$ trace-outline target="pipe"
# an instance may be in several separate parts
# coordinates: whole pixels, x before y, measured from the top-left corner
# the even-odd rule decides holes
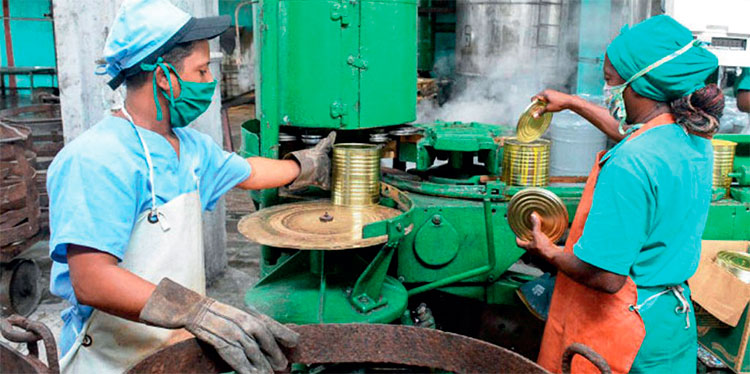
[[[241,47],[239,29],[239,22],[238,20],[239,16],[239,12],[241,8],[247,5],[258,3],[258,0],[252,0],[250,1],[246,1],[239,4],[235,7],[234,15],[235,29],[235,49],[234,53],[235,65],[239,66],[241,63],[241,52],[240,54]]]
[[[457,274],[408,290],[409,297],[467,279],[487,274],[495,268],[496,262],[494,239],[494,228],[492,222],[492,202],[488,199],[484,199],[484,208],[488,257],[488,264],[480,267]]]
[[[11,33],[10,21],[10,17],[9,0],[3,0],[2,3],[4,19],[3,20],[4,26],[5,42],[7,65],[9,67],[13,67],[15,66]],[[7,87],[11,90],[16,89],[16,77],[12,74],[8,76],[9,83]],[[1,75],[0,78],[5,79]]]
[[[605,51],[610,37],[611,0],[581,0],[580,8],[579,35],[579,55],[578,62],[577,95],[601,96],[604,83],[602,71]]]

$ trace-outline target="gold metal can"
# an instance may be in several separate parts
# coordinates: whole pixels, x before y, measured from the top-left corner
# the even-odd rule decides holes
[[[378,204],[380,195],[380,162],[381,150],[379,146],[370,144],[350,143],[343,143],[333,145],[332,174],[332,201],[334,205],[351,206],[365,206]]]
[[[713,188],[729,188],[731,184],[732,178],[728,175],[733,171],[735,152],[737,143],[729,141],[716,139],[712,139],[714,160],[713,171]]]
[[[550,141],[545,139],[538,139],[527,143],[519,141],[517,138],[507,138],[504,143],[501,179],[508,185],[530,187],[542,187],[549,184]]]

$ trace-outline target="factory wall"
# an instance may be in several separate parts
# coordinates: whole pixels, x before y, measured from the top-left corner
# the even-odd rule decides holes
[[[65,140],[69,142],[99,121],[110,109],[120,107],[125,93],[123,87],[113,92],[106,84],[108,77],[95,74],[108,32],[121,0],[109,0],[89,2],[84,7],[79,0],[53,0],[54,9],[58,72],[62,115]],[[225,268],[227,261],[225,250],[226,233],[225,228],[225,204],[223,198],[213,212],[203,213],[203,232],[206,255],[206,264],[207,280],[211,280]],[[217,143],[222,144],[222,130],[220,116],[220,88],[217,87],[212,103],[207,112],[197,119],[191,127],[210,135]],[[179,7],[197,17],[218,15],[218,0],[171,0]],[[216,78],[220,80],[220,54],[217,40],[211,41],[212,59],[211,69]]]
[[[0,6],[0,14],[4,18],[10,16],[10,32],[14,58],[14,66],[24,67],[29,66],[36,66],[55,67],[55,55],[53,25],[51,14],[51,0],[3,0],[8,2],[9,11],[7,16]],[[5,28],[0,26],[0,34],[4,40],[0,45],[0,66],[9,67],[6,50],[6,39]],[[35,87],[56,87],[56,79],[47,75],[35,77],[34,82]],[[28,79],[25,75],[16,76],[17,88],[29,87]],[[8,77],[5,77],[6,85],[8,84]]]

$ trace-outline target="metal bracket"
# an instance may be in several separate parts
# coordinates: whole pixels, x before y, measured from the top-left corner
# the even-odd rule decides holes
[[[342,27],[346,27],[349,23],[349,6],[345,3],[336,3],[332,4],[331,9],[330,16],[333,21],[340,21]]]
[[[376,222],[368,225],[363,228],[363,238],[371,238],[386,235],[388,236],[388,244],[395,247],[402,238],[410,233],[413,226],[411,215],[413,211],[413,204],[406,194],[392,186],[381,182],[381,195],[390,198],[395,201],[399,209],[405,213],[390,219]]]
[[[353,56],[349,56],[347,60],[347,63],[352,66],[361,70],[366,70],[367,68],[367,61],[364,60],[360,58],[357,58]]]
[[[367,267],[357,280],[348,301],[363,314],[388,303],[387,300],[381,293],[384,281],[396,247],[386,244]]]

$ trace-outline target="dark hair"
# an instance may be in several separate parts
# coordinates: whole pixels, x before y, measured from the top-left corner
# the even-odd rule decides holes
[[[190,41],[192,42],[180,43],[161,56],[164,61],[173,65],[178,71],[182,71],[184,64],[184,60],[192,53],[194,48],[198,44],[194,41]],[[137,89],[150,80],[152,72],[142,71],[125,79],[125,84],[127,88]]]
[[[719,120],[723,114],[724,106],[724,96],[721,90],[717,85],[712,83],[686,96],[675,100],[670,103],[671,110],[676,119],[676,122],[691,132],[700,135],[705,135],[709,136],[715,134],[719,128]]]

